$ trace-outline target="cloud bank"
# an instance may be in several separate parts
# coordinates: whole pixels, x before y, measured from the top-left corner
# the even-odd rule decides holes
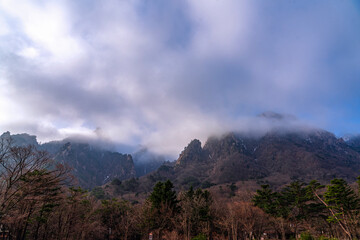
[[[176,155],[193,138],[204,140],[207,136],[231,130],[248,128],[253,119],[249,117],[268,110],[292,114],[309,123],[340,134],[348,132],[360,132],[360,103],[358,95],[360,88],[360,20],[359,7],[356,1],[273,1],[269,2],[248,0],[244,1],[227,0],[169,1],[162,0],[150,1],[131,0],[127,1],[82,1],[0,0],[0,130],[36,134],[41,141],[64,138],[74,134],[107,139],[121,144],[146,146],[156,152]]]

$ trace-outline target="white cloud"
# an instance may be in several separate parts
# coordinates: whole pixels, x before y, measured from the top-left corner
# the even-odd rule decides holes
[[[10,31],[9,27],[5,19],[0,15],[0,37],[3,36],[7,35],[11,32]],[[1,15],[1,11],[0,13]]]
[[[349,86],[341,87],[340,79],[349,72],[356,76],[356,61],[360,55],[360,47],[353,41],[359,35],[349,22],[358,17],[349,3],[342,4],[341,10],[322,1],[312,6],[305,3],[285,2],[267,3],[255,1],[236,1],[196,0],[177,5],[138,1],[94,1],[90,3],[79,1],[16,1],[2,0],[0,4],[0,25],[11,26],[0,30],[0,61],[1,73],[0,106],[0,125],[2,130],[23,131],[38,135],[41,141],[77,134],[94,136],[96,127],[101,128],[101,136],[120,143],[148,145],[155,151],[177,155],[192,138],[200,138],[203,142],[208,135],[230,130],[253,129],[252,118],[245,117],[266,110],[272,110],[302,115],[328,114],[329,101],[344,94],[341,88],[359,90],[354,80],[344,80]],[[352,49],[351,54],[343,56],[344,48]],[[342,63],[331,63],[335,59]]]
[[[42,61],[48,65],[54,64],[59,68],[59,63],[62,66],[75,64],[84,54],[83,44],[73,33],[71,18],[65,5],[57,1],[36,2],[23,0],[17,1],[11,1],[5,0],[0,3],[0,6],[4,12],[14,20],[19,27],[17,31],[23,34],[28,46],[24,46],[20,51],[23,56],[28,57],[38,56],[40,51],[46,58]],[[50,70],[54,70],[54,67]]]
[[[204,57],[214,57],[214,54],[222,56],[235,56],[242,52],[243,49],[247,47],[248,41],[251,39],[248,38],[254,10],[252,1],[244,1],[228,0],[224,1],[210,0],[205,0],[191,1],[187,1],[190,6],[191,14],[195,30],[192,50]]]
[[[0,76],[0,107],[1,111],[0,118],[0,125],[6,124],[10,121],[9,116],[13,117],[14,116],[19,116],[19,106],[16,105],[10,96],[11,96],[11,88],[5,79],[2,78],[1,73]]]
[[[31,59],[33,59],[39,56],[39,54],[38,50],[32,47],[29,47],[22,49],[18,54],[23,57]]]

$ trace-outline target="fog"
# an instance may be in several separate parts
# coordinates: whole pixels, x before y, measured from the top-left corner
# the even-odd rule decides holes
[[[197,138],[204,142],[208,136],[217,135],[230,131],[257,132],[262,133],[277,126],[289,128],[324,128],[338,135],[360,132],[359,113],[360,70],[358,66],[360,59],[360,11],[357,1],[238,1],[227,0],[171,1],[38,1],[21,0],[17,1],[0,1],[0,130],[15,133],[25,132],[36,135],[41,142],[62,139],[76,135],[88,139],[100,139],[111,144],[121,151],[131,151],[145,147],[156,153],[176,156],[192,139]],[[295,116],[297,119],[265,120],[256,116],[267,110]]]

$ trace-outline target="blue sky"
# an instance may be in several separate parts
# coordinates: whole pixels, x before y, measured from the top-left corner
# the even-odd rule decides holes
[[[360,133],[360,7],[357,1],[308,0],[244,1],[222,0],[181,0],[175,1],[155,0],[54,1],[0,0],[0,131],[35,133],[42,142],[78,134],[93,138],[101,138],[123,144],[147,146],[158,153],[177,154],[193,138],[204,140],[210,135],[232,130],[260,129],[264,125],[254,116],[265,111],[272,111],[297,116],[296,126],[304,125],[322,128],[333,132],[340,136],[347,133]]]

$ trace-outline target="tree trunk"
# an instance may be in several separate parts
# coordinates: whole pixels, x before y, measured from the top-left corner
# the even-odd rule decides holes
[[[22,232],[22,234],[21,239],[24,240],[25,240],[27,228],[29,224],[29,220],[33,210],[33,208],[31,207],[28,214],[25,222],[25,226]]]
[[[285,219],[281,218],[281,228],[282,240],[286,240],[285,228],[284,224],[284,220]]]
[[[40,226],[40,222],[39,220],[36,227],[35,236],[34,234],[34,239],[37,240],[38,239],[38,235]],[[43,215],[43,211],[40,211],[40,220],[42,216]]]

